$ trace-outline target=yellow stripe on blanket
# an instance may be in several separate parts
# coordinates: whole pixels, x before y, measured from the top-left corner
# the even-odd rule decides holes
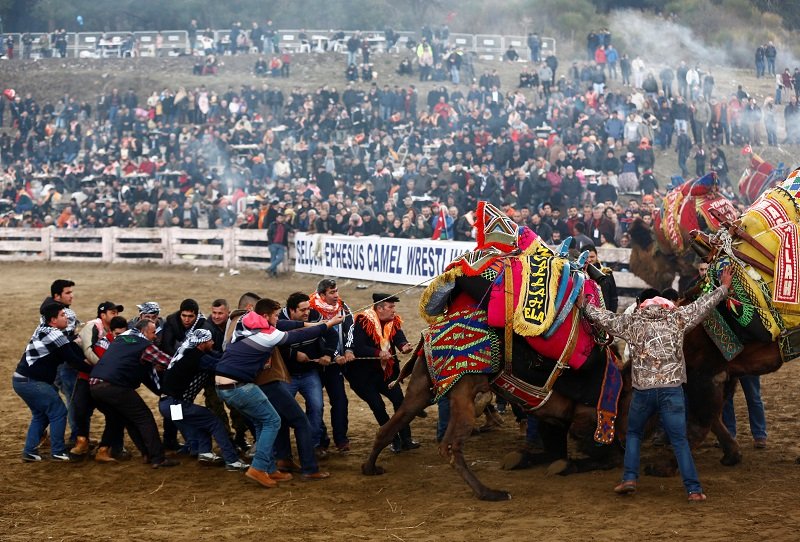
[[[771,253],[775,255],[773,262],[746,241],[739,239],[733,246],[747,256],[761,263],[773,271],[769,273],[755,269],[772,292],[772,305],[783,317],[785,326],[790,327],[800,325],[800,281],[798,276],[800,261],[800,232],[797,227],[800,216],[794,197],[784,189],[776,188],[764,193],[747,211],[741,218],[741,227]]]

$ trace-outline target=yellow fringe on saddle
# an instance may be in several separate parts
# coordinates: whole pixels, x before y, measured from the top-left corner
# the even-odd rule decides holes
[[[780,332],[780,324],[769,314],[773,308],[782,316],[784,327],[791,328],[800,325],[800,281],[798,275],[800,271],[800,231],[798,227],[799,212],[794,197],[783,188],[775,188],[763,194],[745,213],[741,218],[741,226],[757,243],[766,248],[769,253],[774,254],[773,260],[767,257],[749,242],[740,238],[734,242],[733,246],[744,255],[758,262],[771,271],[769,272],[747,265],[747,273],[743,273],[743,279],[749,282],[749,290],[755,294],[752,300],[759,308],[763,320],[770,321],[770,325],[765,327],[772,330],[773,340]],[[771,299],[761,293],[762,288],[757,282],[762,282],[771,293]],[[756,273],[760,280],[755,280]]]
[[[435,278],[423,291],[421,295],[418,308],[420,317],[430,325],[436,323],[447,308],[442,299],[436,299],[433,304],[431,301],[436,297],[440,296],[444,297],[448,295],[452,288],[456,278],[464,274],[460,266],[455,266]]]

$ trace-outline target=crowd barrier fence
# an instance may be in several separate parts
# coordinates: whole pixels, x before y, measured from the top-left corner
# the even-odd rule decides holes
[[[0,261],[34,262],[41,261],[153,264],[216,267],[227,269],[253,268],[266,269],[270,261],[266,230],[226,229],[141,228],[58,229],[50,227],[38,229],[0,228]],[[467,242],[395,239],[387,237],[359,237],[318,235],[299,233],[294,235],[283,269],[313,274],[333,274],[337,276],[369,281],[383,281],[401,284],[416,284],[422,278],[438,275],[453,258],[475,246]],[[599,248],[599,258],[607,265],[627,266],[631,250]],[[647,284],[630,272],[618,271],[614,274],[618,288],[631,292],[647,288]]]
[[[464,51],[471,52],[486,60],[501,60],[508,45],[513,45],[517,51],[521,60],[528,60],[527,36],[508,35],[478,35],[454,33],[449,36],[448,42],[461,47]],[[105,57],[120,56],[119,44],[131,33],[124,31],[113,32],[71,32],[67,34],[67,57],[96,56]],[[161,30],[162,39],[161,50],[156,50],[157,31],[137,31],[132,33],[139,39],[139,55],[144,56],[173,56],[186,53],[190,50],[188,32],[184,30]],[[303,45],[298,38],[301,29],[282,29],[276,31],[280,38],[280,46],[294,52],[305,52],[320,51],[313,43]],[[330,30],[311,30],[304,30],[310,38],[314,38],[317,45],[322,41],[330,42],[328,50],[345,53],[347,49],[340,44],[334,48],[330,36],[334,33]],[[373,45],[378,52],[386,52],[384,31],[360,31]],[[392,50],[398,52],[404,50],[409,40],[419,41],[417,32],[405,31],[398,31],[399,40]],[[542,58],[550,54],[556,54],[556,39],[542,36],[540,50]],[[41,58],[41,43],[47,35],[42,33],[30,33],[35,40],[32,49],[32,55],[36,58]],[[21,33],[5,33],[4,38],[11,38],[15,45],[15,57],[22,57]],[[230,29],[212,30],[216,42],[227,42],[230,34]],[[102,50],[98,45],[103,36],[114,43],[106,50]],[[345,31],[345,42],[353,31]]]

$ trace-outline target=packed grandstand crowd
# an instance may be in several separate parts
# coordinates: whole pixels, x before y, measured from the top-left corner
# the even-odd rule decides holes
[[[450,60],[470,56],[448,41],[447,33],[426,31],[410,49],[401,67],[410,73],[408,85],[382,85],[358,78],[314,88],[299,86],[286,93],[272,83],[267,70],[263,83],[215,92],[204,87],[155,89],[146,97],[130,89],[114,89],[92,101],[68,95],[54,103],[37,99],[34,91],[7,89],[0,103],[0,155],[3,171],[0,225],[8,227],[230,227],[268,229],[279,213],[295,231],[465,240],[470,238],[476,201],[486,199],[553,242],[574,233],[573,224],[583,221],[595,246],[627,246],[626,225],[658,201],[670,186],[710,170],[717,172],[726,195],[733,199],[724,147],[776,139],[775,101],[771,96],[762,107],[742,89],[729,97],[715,94],[713,74],[682,62],[676,67],[646,65],[642,58],[615,51],[609,32],[590,33],[586,58],[560,68],[556,56],[541,57],[536,35],[530,35],[517,81],[501,81],[496,69],[474,74],[472,64]],[[671,179],[655,177],[656,149],[677,151],[679,169]],[[445,79],[421,96],[415,80],[437,80],[437,68],[442,66]],[[799,111],[793,91],[785,109],[786,127]],[[364,41],[349,47],[356,34],[345,41],[348,52],[366,56]],[[509,49],[504,60],[520,60],[519,52]]]

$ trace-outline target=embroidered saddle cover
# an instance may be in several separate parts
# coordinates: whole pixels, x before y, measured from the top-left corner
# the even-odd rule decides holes
[[[753,202],[766,190],[773,187],[786,178],[787,171],[783,163],[779,163],[777,167],[766,161],[757,154],[752,152],[749,146],[742,150],[743,154],[750,154],[750,165],[745,170],[740,178],[738,185],[739,193],[748,205]]]
[[[782,329],[800,326],[800,281],[797,276],[800,271],[800,235],[798,224],[800,213],[796,200],[800,193],[800,170],[796,170],[779,185],[765,192],[743,213],[739,225],[745,235],[734,233],[732,247],[749,260],[743,271],[734,275],[740,282],[734,285],[738,299],[743,303],[741,309],[736,316],[747,321],[748,312],[757,313],[770,340],[776,340]],[[749,303],[755,307],[746,307]]]
[[[670,191],[664,199],[663,210],[654,214],[654,230],[661,246],[670,248],[674,254],[681,255],[690,247],[688,232],[699,230],[708,233],[717,231],[721,224],[714,214],[718,213],[731,222],[738,216],[737,210],[729,200],[718,193],[719,183],[715,172],[711,172],[693,181],[688,181]]]

